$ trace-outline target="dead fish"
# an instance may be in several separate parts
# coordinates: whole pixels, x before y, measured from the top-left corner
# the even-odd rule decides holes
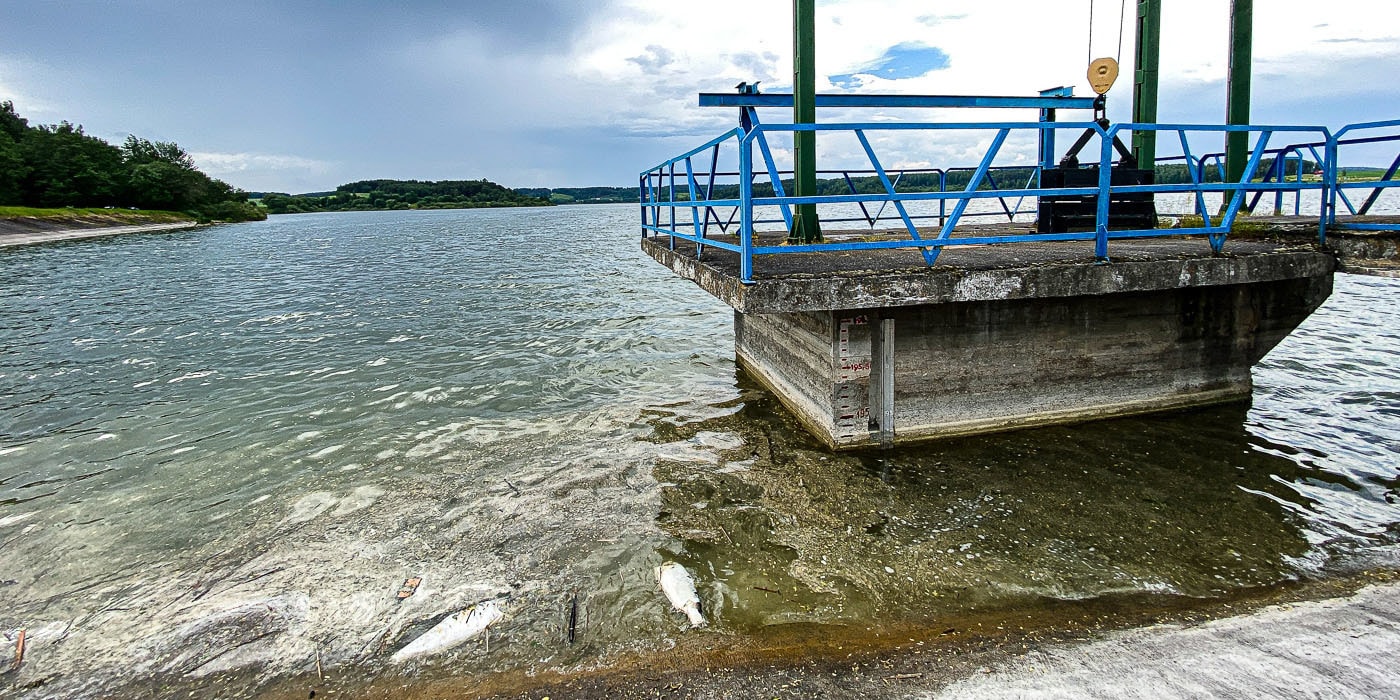
[[[417,656],[439,653],[454,647],[480,634],[493,624],[503,618],[504,614],[498,601],[492,600],[479,603],[445,618],[432,628],[393,654],[391,658],[393,662],[402,662]]]
[[[666,562],[655,569],[656,578],[663,592],[674,607],[687,615],[692,627],[700,627],[707,624],[699,609],[700,603],[693,580],[688,571],[681,565],[675,562]]]

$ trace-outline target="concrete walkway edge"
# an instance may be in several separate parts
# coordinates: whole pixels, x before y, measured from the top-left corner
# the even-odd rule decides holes
[[[194,228],[200,225],[192,221],[183,222],[80,229],[70,229],[11,234],[0,236],[0,247],[5,247],[45,243],[57,241],[82,239],[136,233],[160,232]]]
[[[1103,640],[1081,645],[1057,645],[1034,651],[930,694],[914,694],[909,697],[976,699],[1003,698],[1352,698],[1400,698],[1400,586],[1392,584],[1366,588],[1349,597],[1276,606],[1242,616],[1216,620],[1195,626],[1165,625],[1117,633]]]

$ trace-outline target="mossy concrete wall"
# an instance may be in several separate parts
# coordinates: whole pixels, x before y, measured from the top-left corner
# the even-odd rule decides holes
[[[1108,264],[1077,257],[1074,249],[1054,246],[970,249],[933,268],[898,267],[879,256],[850,261],[835,256],[788,263],[785,258],[770,265],[779,273],[742,285],[734,257],[706,251],[706,261],[648,241],[643,246],[654,257],[735,308],[736,354],[740,367],[770,388],[815,435],[833,449],[888,444],[1145,413],[1247,399],[1252,394],[1251,367],[1329,297],[1337,264],[1331,253],[1314,247],[1240,242],[1233,255],[1213,255],[1188,240],[1116,243],[1121,254]],[[848,269],[816,267],[829,258]]]
[[[1250,368],[1322,303],[1331,291],[1331,275],[1277,281],[1093,296],[921,305],[868,310],[735,315],[736,353],[743,368],[771,387],[815,435],[834,448],[880,445],[882,431],[902,442],[1175,409],[1249,398],[1252,388]],[[893,325],[892,365],[882,361],[875,329],[885,322]],[[879,387],[887,380],[893,385],[893,426],[882,426]]]

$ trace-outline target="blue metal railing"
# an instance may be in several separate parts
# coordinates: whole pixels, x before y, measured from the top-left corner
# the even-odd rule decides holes
[[[1380,179],[1350,181],[1340,178],[1339,152],[1341,147],[1353,144],[1400,141],[1400,136],[1385,134],[1376,136],[1345,138],[1348,134],[1400,129],[1400,119],[1353,124],[1343,127],[1330,139],[1327,148],[1327,178],[1334,196],[1324,204],[1324,229],[1331,228],[1337,230],[1400,230],[1395,224],[1337,221],[1337,202],[1341,202],[1352,215],[1365,216],[1385,190],[1400,184],[1393,179],[1400,165],[1399,153]],[[1356,208],[1346,192],[1370,188],[1370,193],[1360,207]]]
[[[1351,125],[1334,134],[1319,126],[1237,126],[1165,124],[1117,124],[1106,129],[1094,123],[1069,122],[754,124],[747,130],[739,127],[639,174],[642,235],[666,235],[673,249],[678,239],[692,241],[701,257],[707,245],[739,253],[742,281],[752,282],[754,256],[917,247],[931,266],[945,247],[1042,241],[1093,241],[1098,258],[1107,260],[1110,239],[1201,235],[1219,252],[1240,211],[1253,209],[1264,195],[1273,193],[1276,213],[1283,209],[1283,196],[1293,194],[1295,215],[1300,214],[1304,192],[1319,193],[1318,236],[1324,242],[1328,229],[1400,230],[1400,224],[1361,223],[1336,220],[1339,200],[1353,216],[1366,214],[1384,189],[1394,186],[1400,155],[1380,180],[1338,181],[1338,149],[1359,144],[1400,143],[1400,133],[1342,138],[1351,133],[1396,130],[1400,120]],[[783,177],[792,171],[778,169],[768,135],[791,135],[802,130],[854,136],[869,163],[869,168],[821,171],[842,176],[846,193],[796,197],[787,193]],[[1097,187],[1040,188],[1040,166],[992,166],[1012,134],[1052,135],[1057,130],[1091,131],[1101,145],[1096,159],[1084,159],[1099,168]],[[998,215],[1014,222],[1025,201],[1047,195],[1097,197],[1095,230],[1063,233],[1001,233],[954,231],[963,218]],[[1190,183],[1112,186],[1110,176],[1114,160],[1113,140],[1131,129],[1175,134],[1183,153],[1158,162],[1184,161]],[[923,137],[928,141],[948,132],[991,133],[990,143],[975,168],[885,168],[870,135]],[[902,222],[908,239],[844,240],[804,245],[762,245],[756,237],[761,228],[776,227],[792,230],[792,206],[812,203],[829,209],[856,206],[861,215],[822,215],[826,223],[865,221],[872,229],[882,219]],[[1109,230],[1110,194],[1183,194],[1192,199],[1202,225],[1184,228]],[[1221,139],[1228,132],[1250,133],[1253,144],[1243,177],[1238,182],[1226,182],[1220,153],[1193,156],[1190,137],[1205,134]],[[938,177],[937,190],[900,191],[899,183],[910,173]],[[995,175],[1013,170],[1029,175],[1021,187],[1002,188]],[[1311,140],[1270,149],[1271,139],[1302,135]],[[951,173],[969,173],[962,190],[947,191]],[[1346,192],[1370,188],[1371,192],[1358,208]],[[1001,211],[969,211],[972,204],[999,201]],[[878,185],[879,192],[860,192],[852,175]],[[1309,154],[1320,169],[1317,179],[1303,177]],[[1206,197],[1218,195],[1223,206],[1213,216]],[[738,218],[738,235],[715,239],[713,231],[727,234]],[[698,172],[695,159],[707,156],[707,169]],[[1213,180],[1205,175],[1212,164],[1221,175]],[[937,203],[937,213],[913,209]],[[733,167],[719,168],[722,154]],[[1265,155],[1272,155],[1272,163],[1261,170]],[[918,221],[937,223],[921,231]]]

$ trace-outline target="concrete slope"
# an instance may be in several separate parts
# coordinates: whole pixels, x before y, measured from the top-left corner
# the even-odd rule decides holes
[[[169,231],[193,228],[199,225],[191,221],[170,223],[71,229],[36,231],[21,233],[9,233],[0,235],[0,247],[35,244],[58,241],[109,236],[134,233]]]
[[[1119,633],[1105,640],[1080,646],[1047,648],[1018,658],[979,675],[956,682],[938,693],[912,697],[973,699],[1000,698],[1400,698],[1400,586],[1370,587],[1351,597],[1270,608],[1254,614],[1214,621],[1193,627],[1163,626]]]

